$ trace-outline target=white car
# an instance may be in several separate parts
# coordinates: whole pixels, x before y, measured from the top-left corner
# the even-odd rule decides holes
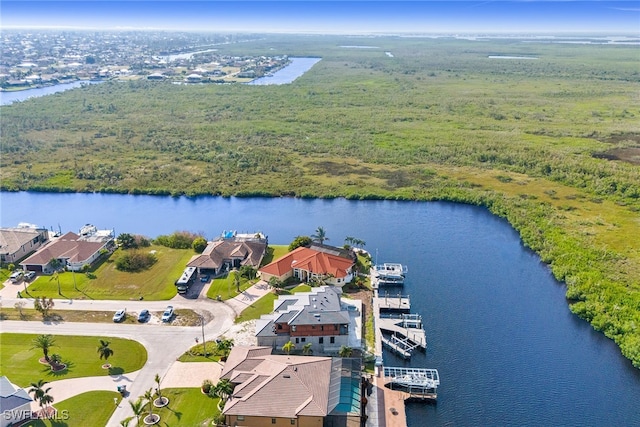
[[[164,312],[161,319],[164,322],[170,322],[174,314],[174,310],[173,306],[167,306],[167,307]]]
[[[126,315],[126,309],[121,309],[116,312],[113,317],[113,321],[117,323],[123,321]]]

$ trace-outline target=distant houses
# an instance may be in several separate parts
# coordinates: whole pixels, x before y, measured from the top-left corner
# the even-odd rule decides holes
[[[39,272],[46,274],[52,274],[54,269],[50,262],[53,260],[58,260],[62,266],[72,271],[81,271],[85,265],[89,265],[98,259],[104,251],[113,251],[115,248],[113,230],[98,230],[95,226],[87,225],[80,230],[79,234],[69,232],[52,240],[47,244],[38,250],[32,255],[20,262],[20,266],[25,270]]]

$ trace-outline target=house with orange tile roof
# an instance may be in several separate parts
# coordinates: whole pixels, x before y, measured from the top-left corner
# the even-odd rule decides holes
[[[353,272],[356,259],[350,251],[326,245],[313,244],[309,247],[299,247],[260,269],[258,274],[262,280],[269,281],[273,276],[282,281],[288,278],[293,277],[303,282],[307,282],[320,279],[327,284],[338,286],[343,286],[353,280]]]
[[[359,427],[362,413],[361,396],[361,359],[282,355],[273,355],[269,347],[235,346],[232,350],[221,373],[221,379],[228,379],[234,386],[234,390],[222,410],[227,426],[282,426],[317,427],[332,426]]]

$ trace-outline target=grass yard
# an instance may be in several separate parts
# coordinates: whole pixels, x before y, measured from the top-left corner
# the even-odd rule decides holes
[[[115,262],[122,250],[116,250],[112,255],[97,266],[93,272],[94,278],[89,278],[86,274],[67,272],[60,273],[57,277],[53,276],[40,276],[27,288],[28,294],[34,297],[86,299],[132,300],[141,297],[148,300],[167,300],[176,295],[175,281],[182,273],[187,263],[194,254],[192,249],[172,249],[167,247],[153,245],[143,250],[155,251],[158,261],[149,269],[141,272],[131,273],[119,271],[115,267]],[[58,291],[58,278],[60,285],[60,295]]]
[[[154,413],[159,414],[161,418],[158,425],[163,426],[174,426],[195,427],[212,425],[212,422],[220,412],[217,407],[219,399],[209,397],[201,392],[200,388],[168,388],[162,390],[162,394],[169,398],[169,405],[159,409],[154,409]]]
[[[249,306],[235,319],[235,323],[240,323],[249,320],[258,319],[261,315],[270,313],[273,309],[273,302],[279,297],[275,293],[269,292]],[[308,292],[312,289],[310,286],[302,284],[288,291],[285,290],[281,291],[281,295],[291,294],[299,292]]]
[[[38,335],[32,334],[1,333],[0,338],[0,375],[7,375],[13,383],[23,387],[42,378],[47,381],[93,376],[100,376],[132,372],[141,369],[147,359],[147,351],[141,344],[136,341],[112,337],[54,335],[56,345],[49,350],[49,354],[61,354],[63,363],[67,364],[67,369],[60,372],[55,373],[50,370],[49,366],[41,364],[38,360],[44,355],[40,349],[33,348],[32,341]],[[100,359],[97,352],[100,338],[109,341],[114,354],[107,360],[113,367],[109,370],[101,369],[105,361]]]
[[[57,409],[58,414],[56,419],[48,420],[32,420],[23,425],[25,427],[70,427],[105,426],[116,408],[113,399],[117,397],[119,402],[121,398],[120,393],[108,391],[93,391],[81,394],[60,402],[54,402],[53,406]]]
[[[207,292],[207,298],[216,299],[219,294],[222,300],[227,300],[233,298],[239,294],[234,283],[234,279],[233,274],[228,274],[219,278],[213,279],[208,291]],[[244,277],[240,277],[240,290],[241,292],[247,289],[257,282],[259,279],[254,279],[250,280]]]
[[[218,295],[221,297],[221,300],[227,300],[233,298],[239,294],[234,283],[234,278],[232,274],[228,274],[223,277],[217,278],[213,280],[207,294],[208,297],[212,299],[217,299]],[[288,252],[288,245],[271,245],[267,247],[267,252],[260,266],[266,265],[274,260],[279,258]],[[241,276],[240,291],[246,290],[258,281],[258,279],[249,280]]]

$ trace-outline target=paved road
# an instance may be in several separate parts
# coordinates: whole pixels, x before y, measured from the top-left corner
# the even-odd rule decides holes
[[[118,384],[127,384],[130,399],[136,398],[155,385],[155,375],[165,376],[178,357],[195,344],[195,337],[202,338],[202,326],[191,327],[148,324],[126,324],[66,322],[57,323],[34,321],[1,321],[0,326],[2,332],[6,332],[93,336],[109,336],[133,339],[140,342],[148,351],[148,359],[142,370],[116,377],[95,377],[51,382],[52,394],[56,402],[89,390],[109,389],[115,391]],[[203,316],[206,322],[204,329],[205,339],[211,340],[223,335],[233,324],[236,313],[230,304],[210,300],[206,298],[188,299],[179,296],[170,301],[125,301],[81,300],[54,300],[56,309],[111,311],[126,307],[128,312],[136,312],[144,308],[154,311],[162,311],[169,303],[176,308],[186,308],[194,310]],[[125,400],[116,409],[107,426],[119,426],[121,420],[133,415],[129,405]],[[29,307],[33,303],[33,299],[22,299],[7,297],[10,291],[2,290],[2,305],[10,308],[18,301],[26,301]],[[263,288],[254,292],[250,289],[245,291],[252,295],[261,293]],[[243,294],[237,296],[242,300]]]

